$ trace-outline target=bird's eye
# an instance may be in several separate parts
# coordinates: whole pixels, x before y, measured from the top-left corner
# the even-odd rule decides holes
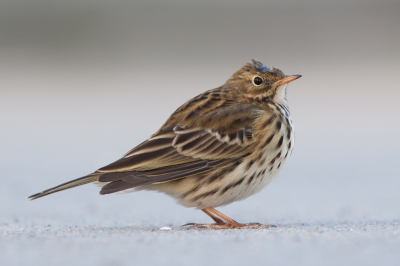
[[[262,78],[258,77],[255,77],[253,81],[255,85],[261,85],[263,81]]]

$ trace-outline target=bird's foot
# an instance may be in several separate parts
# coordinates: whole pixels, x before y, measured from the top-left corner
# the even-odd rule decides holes
[[[216,223],[210,224],[192,223],[189,223],[182,226],[183,227],[189,226],[187,227],[190,228],[207,229],[211,230],[230,229],[269,229],[277,226],[269,225],[264,225],[257,223],[251,223],[243,224],[239,223],[231,224],[224,222],[220,222]]]
[[[201,209],[201,210],[213,219],[215,222],[214,224],[205,224],[189,223],[182,226],[181,227],[195,228],[204,229],[268,229],[276,226],[270,225],[264,225],[257,223],[251,223],[243,224],[239,223],[211,207],[207,207],[203,209]]]

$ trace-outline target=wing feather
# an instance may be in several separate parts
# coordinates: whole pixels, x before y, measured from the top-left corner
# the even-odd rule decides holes
[[[195,140],[207,134],[208,133],[202,130],[198,130],[200,131],[195,131],[184,134],[177,134],[172,143],[172,146],[177,147],[181,147],[185,145],[186,144],[190,143]]]
[[[146,141],[136,147],[124,155],[124,157],[128,157],[139,154],[147,153],[170,147],[173,140],[173,138],[158,138],[160,139],[149,140],[151,141]]]
[[[151,171],[139,172],[141,171],[119,172],[113,172],[104,174],[99,178],[98,182],[110,182],[101,189],[100,194],[108,194],[148,184],[155,184],[183,178],[197,174],[208,172],[217,166],[226,163],[226,160],[213,161],[215,162],[200,161],[195,163]]]
[[[204,114],[193,121],[189,122],[183,118],[175,124],[166,124],[153,136],[130,151],[121,159],[98,170],[99,173],[104,173],[99,178],[99,182],[111,182],[101,189],[101,194],[107,194],[143,185],[170,181],[204,173],[238,158],[247,156],[254,147],[253,132],[255,122],[260,115],[262,110],[258,107],[250,104],[244,104],[222,108]]]
[[[208,134],[205,135],[192,141],[193,142],[188,143],[185,145],[184,146],[186,156],[192,156],[192,157],[198,152],[204,149],[213,142],[215,141],[214,137],[212,135]]]

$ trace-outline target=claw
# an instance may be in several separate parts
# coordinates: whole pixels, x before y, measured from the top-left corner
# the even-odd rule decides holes
[[[197,227],[197,224],[195,223],[189,223],[185,224],[179,227],[182,228],[187,227],[187,229],[191,229]]]
[[[194,223],[188,223],[183,225],[180,227],[190,226],[197,225]]]

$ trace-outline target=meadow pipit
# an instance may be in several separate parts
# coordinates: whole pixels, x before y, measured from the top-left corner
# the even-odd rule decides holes
[[[103,185],[100,194],[108,194],[125,190],[152,190],[165,193],[176,199],[182,206],[199,208],[214,220],[215,224],[188,224],[202,228],[216,229],[235,228],[264,228],[269,227],[258,224],[241,224],[213,209],[248,197],[262,190],[276,177],[292,152],[294,144],[294,131],[286,97],[286,85],[301,75],[286,76],[280,69],[265,66],[257,60],[252,60],[229,78],[225,84],[215,89],[206,91],[190,100],[177,109],[154,135],[128,152],[120,159],[86,176],[68,182],[28,197],[32,200],[60,191],[85,184],[96,182]]]

